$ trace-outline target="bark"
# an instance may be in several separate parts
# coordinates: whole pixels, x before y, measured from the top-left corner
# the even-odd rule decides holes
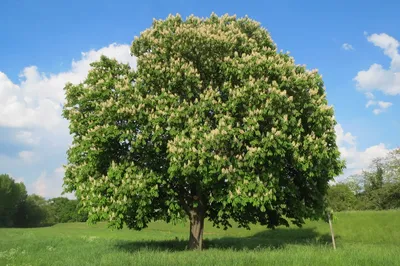
[[[192,250],[201,250],[203,247],[203,241],[204,219],[204,211],[200,208],[195,208],[190,211],[190,234],[188,248]]]

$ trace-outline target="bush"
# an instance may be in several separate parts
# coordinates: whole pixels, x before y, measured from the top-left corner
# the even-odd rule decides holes
[[[12,179],[9,175],[5,174],[1,174],[0,177],[0,227],[10,227],[14,226],[15,220],[18,210],[24,202],[27,196],[25,185],[22,183],[15,183],[14,179]]]
[[[356,206],[357,199],[355,195],[349,187],[345,184],[337,184],[333,186],[332,186],[328,189],[327,196],[328,203],[331,208],[335,211],[342,211],[354,209],[355,204]]]

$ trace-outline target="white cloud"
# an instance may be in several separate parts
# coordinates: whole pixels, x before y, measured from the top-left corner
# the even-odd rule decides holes
[[[42,73],[37,66],[29,66],[23,69],[20,76],[20,82],[14,83],[0,70],[0,127],[18,129],[13,140],[32,146],[27,150],[23,150],[15,157],[0,153],[0,171],[13,172],[13,169],[23,169],[23,174],[17,174],[25,180],[30,193],[37,193],[46,197],[60,196],[62,189],[62,178],[65,172],[59,166],[65,163],[65,152],[71,141],[68,128],[68,122],[60,116],[65,98],[63,88],[67,82],[78,83],[85,78],[92,62],[96,61],[103,55],[114,58],[120,62],[129,64],[136,68],[136,59],[130,55],[130,45],[111,44],[98,50],[93,50],[82,54],[80,60],[73,60],[69,70],[61,73]],[[46,169],[40,170],[34,162],[39,159],[47,164]],[[37,173],[43,171],[39,178]],[[49,170],[57,168],[54,172]]]
[[[337,144],[339,147],[342,146],[349,145],[354,146],[356,142],[356,137],[351,134],[350,132],[344,133],[344,131],[341,125],[339,124],[338,123],[335,127],[335,130],[337,138]]]
[[[46,172],[43,172],[39,177],[33,184],[33,193],[41,196],[45,196],[47,188],[47,183],[45,179],[46,177]]]
[[[24,183],[25,185],[25,181],[24,178],[18,177],[20,178],[14,178],[15,182],[18,183]]]
[[[33,133],[30,131],[18,131],[15,137],[17,141],[25,144],[32,145],[36,145],[39,143],[40,139],[40,137],[34,137]]]
[[[364,150],[359,150],[357,147],[356,138],[349,132],[345,133],[341,125],[339,124],[335,126],[337,138],[337,144],[341,153],[341,157],[346,160],[346,168],[343,175],[338,177],[337,180],[342,180],[354,174],[360,174],[364,170],[368,168],[371,163],[373,159],[386,156],[390,150],[382,143],[372,146]]]
[[[349,51],[350,50],[354,50],[353,46],[352,45],[348,43],[344,43],[343,45],[342,43],[342,49]]]
[[[24,162],[29,163],[33,162],[35,155],[35,153],[31,151],[22,151],[18,153],[19,158],[23,160]]]
[[[372,100],[369,100],[366,105],[366,109],[367,108],[369,107],[377,104],[377,102]]]
[[[377,115],[385,111],[386,111],[386,109],[393,105],[391,102],[377,101],[369,100],[366,105],[366,109],[367,108],[371,106],[375,106],[378,105],[379,107],[380,108],[375,108],[373,111],[374,114]]]
[[[9,127],[31,127],[36,126],[43,127],[47,129],[50,129],[58,124],[61,119],[60,115],[61,111],[60,105],[56,102],[39,94],[36,99],[26,96],[30,94],[30,88],[26,88],[21,84],[17,85],[12,83],[4,73],[0,72],[0,126]]]
[[[381,48],[384,50],[384,54],[390,57],[391,58],[397,57],[399,55],[398,52],[399,43],[397,40],[390,36],[384,33],[380,34],[373,34],[367,37],[368,41],[372,43],[376,46]]]
[[[374,99],[375,98],[374,94],[373,94],[370,92],[366,92],[365,95],[367,99]]]
[[[14,179],[15,183],[21,183],[21,182],[25,184],[25,182],[24,178],[20,177],[16,177],[11,174],[7,174],[13,179]]]
[[[20,76],[22,80],[19,84],[14,84],[4,73],[0,72],[0,126],[21,128],[24,127],[35,127],[44,128],[50,131],[57,127],[62,122],[61,111],[61,105],[64,101],[64,93],[63,88],[67,82],[78,83],[85,78],[92,62],[97,61],[102,54],[124,63],[128,63],[134,68],[136,59],[130,55],[129,45],[122,45],[112,44],[107,47],[102,48],[98,50],[93,50],[86,53],[82,53],[82,58],[77,61],[72,61],[71,68],[69,71],[56,74],[48,74],[40,73],[36,66],[31,66],[24,68]]]
[[[367,40],[383,50],[384,54],[388,56],[391,60],[391,64],[389,68],[385,69],[382,65],[375,63],[370,66],[368,70],[359,71],[354,79],[356,82],[359,90],[367,91],[371,91],[375,90],[380,91],[388,95],[396,95],[400,94],[400,55],[398,49],[400,45],[399,41],[392,37],[384,33],[380,34],[374,34],[367,36]]]
[[[390,107],[391,105],[392,107],[392,103],[390,102],[379,101],[378,104],[382,109],[386,109]]]
[[[46,172],[42,172],[42,173],[32,185],[31,189],[33,194],[34,193],[44,197],[49,198],[57,197],[61,196],[70,198],[74,198],[74,195],[70,193],[62,194],[63,189],[62,187],[64,174],[65,172],[62,166],[59,168],[55,169],[53,173],[49,176]]]

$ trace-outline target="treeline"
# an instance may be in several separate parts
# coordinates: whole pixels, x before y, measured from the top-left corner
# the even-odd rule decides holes
[[[328,190],[327,197],[328,204],[334,211],[357,210],[375,210],[396,209],[400,208],[400,148],[393,151],[386,157],[374,159],[368,170],[363,171],[361,174],[352,176],[346,180],[331,186]],[[80,210],[80,204],[78,200],[69,200],[68,198],[60,197],[50,199],[46,199],[38,195],[28,195],[24,184],[15,182],[9,175],[0,174],[0,227],[36,227],[69,222],[83,222],[87,220],[88,214]]]
[[[87,220],[87,213],[79,212],[79,202],[76,200],[70,200],[67,198],[59,197],[46,200],[46,199],[36,194],[28,195],[25,186],[22,182],[17,184],[10,176],[1,173],[0,178],[0,227],[37,227],[51,225],[58,223],[73,222],[83,222]]]
[[[354,210],[377,210],[396,209],[400,208],[400,148],[398,148],[385,157],[374,159],[368,170],[362,172],[361,174],[352,176],[346,180],[330,187],[328,191],[327,198],[329,206],[335,211]]]

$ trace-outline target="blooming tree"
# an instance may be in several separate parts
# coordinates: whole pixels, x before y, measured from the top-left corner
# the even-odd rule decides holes
[[[309,71],[303,66],[296,65],[288,54],[279,53],[268,32],[252,19],[212,15],[208,18],[170,16],[164,20],[155,20],[150,28],[141,33],[132,43],[131,53],[137,57],[137,70],[104,57],[93,65],[86,80],[78,85],[67,84],[64,117],[69,120],[73,143],[68,152],[65,181],[66,191],[75,191],[89,213],[91,222],[107,219],[112,227],[120,228],[125,224],[130,228],[140,230],[154,220],[174,221],[189,218],[190,222],[189,248],[202,248],[204,221],[206,217],[216,226],[229,227],[231,220],[246,228],[253,222],[273,227],[290,222],[300,226],[306,218],[319,218],[324,209],[323,199],[331,179],[342,172],[343,164],[336,144],[334,111],[328,106],[321,76],[315,70]]]

